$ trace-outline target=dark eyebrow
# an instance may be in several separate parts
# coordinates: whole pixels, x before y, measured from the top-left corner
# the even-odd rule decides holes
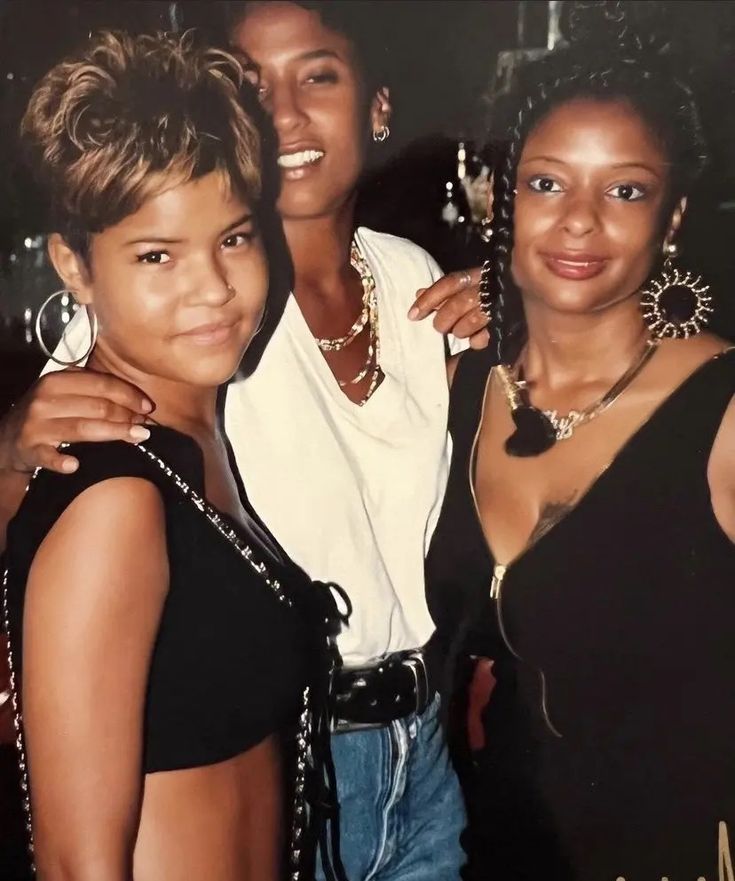
[[[252,212],[246,212],[242,216],[222,230],[222,234],[229,232],[236,228],[249,222],[252,220]]]
[[[326,58],[335,59],[344,63],[344,59],[336,51],[328,49],[319,49],[306,52],[298,56],[298,60],[312,60]]]
[[[616,170],[627,168],[636,168],[644,170],[655,176],[660,176],[660,171],[654,167],[642,162],[634,161],[628,161],[614,164],[610,167]],[[525,158],[523,164],[539,161],[567,166],[570,164],[563,160],[552,156],[542,155]],[[663,163],[667,165],[671,163]]]
[[[645,163],[634,161],[626,162],[616,164],[612,166],[614,169],[631,168],[638,168],[647,171],[657,177],[660,173],[656,168]],[[668,165],[671,163],[664,163],[664,165]]]
[[[150,235],[152,236],[139,238],[125,242],[125,247],[138,244],[153,244],[168,245],[179,244],[185,240],[179,239],[167,238],[154,235]],[[225,234],[242,225],[252,220],[252,213],[247,212],[221,231],[220,235]]]
[[[523,159],[523,164],[528,163],[536,161],[541,161],[559,164],[566,165],[567,163],[560,159],[556,158],[552,156],[542,155],[537,155],[539,156],[534,156]]]

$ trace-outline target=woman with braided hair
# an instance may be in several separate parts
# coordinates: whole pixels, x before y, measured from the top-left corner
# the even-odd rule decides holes
[[[485,299],[493,330],[495,352],[463,354],[453,381],[450,421],[454,447],[447,494],[426,563],[429,604],[438,628],[433,657],[450,668],[462,654],[492,657],[496,684],[483,716],[485,740],[468,787],[470,825],[465,837],[469,878],[647,881],[734,878],[727,831],[735,829],[735,700],[733,691],[735,592],[735,354],[723,339],[702,331],[716,297],[678,261],[677,238],[691,191],[706,155],[693,97],[669,65],[634,35],[612,6],[619,27],[613,46],[577,42],[524,71],[513,99],[506,158],[496,175],[493,252]],[[615,17],[587,31],[610,33]]]

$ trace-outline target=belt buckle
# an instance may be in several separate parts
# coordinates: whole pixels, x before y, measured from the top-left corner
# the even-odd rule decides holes
[[[414,712],[419,715],[425,710],[428,705],[428,675],[422,650],[418,650],[409,654],[404,661],[405,665],[410,669],[414,677],[415,683],[415,705]],[[419,676],[419,668],[421,672]]]
[[[380,729],[385,727],[387,723],[381,722],[358,722],[345,719],[340,717],[337,710],[335,710],[331,724],[331,730],[332,734],[341,734],[354,732]],[[375,663],[364,664],[357,668],[353,668],[351,672],[356,673],[358,677],[355,682],[356,687],[363,687],[367,684],[360,673],[368,674],[378,669],[384,662],[384,658],[380,658]]]

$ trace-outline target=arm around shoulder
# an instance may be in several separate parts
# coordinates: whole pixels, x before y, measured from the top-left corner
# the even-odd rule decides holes
[[[29,475],[37,467],[68,474],[76,470],[79,462],[59,448],[62,442],[123,440],[134,443],[148,438],[148,430],[141,424],[152,406],[137,389],[117,377],[71,368],[43,376],[0,420],[0,549],[4,548],[6,527],[20,505]]]
[[[91,485],[71,502],[39,547],[29,574],[24,612],[23,677],[23,712],[31,782],[36,860],[42,877],[50,881],[72,878],[76,881],[128,881],[132,876],[132,861],[142,794],[143,717],[149,667],[168,585],[168,567],[163,502],[155,485],[137,477],[119,477]]]

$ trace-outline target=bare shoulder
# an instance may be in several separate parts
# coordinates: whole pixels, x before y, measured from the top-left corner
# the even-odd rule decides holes
[[[710,455],[707,471],[714,513],[723,531],[735,542],[735,394],[724,412]],[[721,351],[730,346],[723,340]]]
[[[63,582],[67,590],[76,593],[114,590],[117,585],[126,585],[126,589],[135,592],[139,585],[155,583],[164,591],[167,587],[167,565],[165,511],[160,491],[153,483],[143,478],[126,476],[112,478],[95,483],[76,496],[62,513],[42,542],[35,556],[29,577],[29,592],[38,583],[53,579],[56,584]]]
[[[671,394],[702,367],[727,350],[732,345],[724,339],[711,334],[701,334],[687,339],[667,339],[660,342],[656,356],[650,363],[645,373],[642,384],[647,394],[662,400]]]
[[[165,528],[163,499],[157,486],[147,479],[136,476],[115,476],[92,484],[77,495],[61,515],[54,528],[75,527],[81,535],[87,536],[93,533],[111,536],[139,532],[155,526]]]
[[[660,345],[660,360],[666,363],[667,367],[676,364],[677,372],[686,373],[690,372],[728,349],[733,344],[723,338],[709,333],[703,333],[688,339],[665,340]]]
[[[168,587],[164,505],[158,487],[143,477],[124,475],[96,481],[77,494],[64,509],[40,545],[32,564],[25,594],[22,687],[25,726],[34,808],[36,852],[47,866],[69,866],[68,878],[130,877],[125,871],[139,821],[145,724],[145,705],[149,672]]]

